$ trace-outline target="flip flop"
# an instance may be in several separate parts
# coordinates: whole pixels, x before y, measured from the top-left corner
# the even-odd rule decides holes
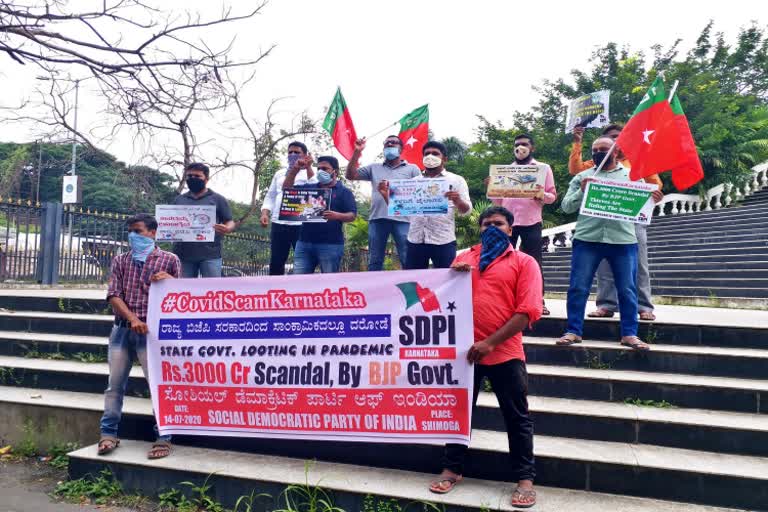
[[[113,436],[102,436],[98,443],[97,455],[105,455],[113,451],[118,447],[120,443],[119,439]]]
[[[521,490],[518,486],[513,492],[511,500],[512,507],[524,509],[533,507],[536,503],[536,491],[532,489],[528,490]]]
[[[587,314],[588,317],[593,318],[612,318],[616,314],[612,311],[607,310],[603,308],[599,308]]]
[[[646,351],[650,350],[650,345],[644,342],[637,337],[633,336],[628,338],[628,342],[623,339],[622,338],[621,345],[631,348],[636,351]]]
[[[156,441],[148,452],[147,458],[152,460],[166,457],[170,455],[172,448],[171,443],[166,441]]]
[[[582,338],[574,334],[570,333],[565,333],[560,339],[556,341],[556,346],[569,346],[580,343],[582,342]]]
[[[656,320],[656,318],[655,314],[651,311],[644,311],[639,313],[639,319],[643,321],[652,321]]]
[[[461,476],[456,477],[444,476],[446,477],[441,477],[437,480],[433,481],[430,485],[429,490],[434,493],[439,494],[446,494],[453,490],[454,487],[462,480]],[[447,481],[450,485],[446,488],[444,488],[440,485]]]

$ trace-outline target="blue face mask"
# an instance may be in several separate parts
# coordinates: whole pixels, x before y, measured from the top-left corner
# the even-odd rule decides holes
[[[317,178],[319,184],[324,185],[328,184],[333,180],[333,176],[331,174],[324,170],[318,170]]]
[[[128,240],[132,255],[133,260],[144,263],[149,255],[154,249],[155,245],[155,239],[138,234],[134,232],[130,232],[128,235]]]
[[[387,161],[393,160],[399,157],[401,153],[400,147],[385,147],[383,151],[384,156]]]
[[[287,158],[288,166],[289,169],[293,167],[294,167],[297,162],[301,157],[301,155],[299,154],[289,154]]]

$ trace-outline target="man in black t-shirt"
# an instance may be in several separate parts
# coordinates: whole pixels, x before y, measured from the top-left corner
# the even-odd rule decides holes
[[[185,170],[185,179],[189,192],[175,197],[174,204],[179,205],[194,205],[203,206],[212,205],[216,207],[216,218],[214,228],[216,234],[213,242],[178,242],[174,244],[173,251],[179,258],[181,262],[181,277],[185,278],[208,277],[221,277],[222,271],[222,242],[224,235],[234,231],[235,225],[230,207],[225,198],[207,187],[210,172],[207,165],[200,163],[190,163]]]
[[[330,189],[330,208],[323,213],[326,222],[303,222],[294,254],[294,274],[313,274],[318,264],[322,273],[334,273],[339,271],[344,252],[344,240],[343,223],[354,221],[357,212],[355,198],[351,191],[338,181],[339,164],[337,158],[330,156],[322,156],[317,159],[317,177],[318,183],[293,186],[298,170],[289,170],[283,184],[283,189],[294,188],[304,189],[319,188]]]

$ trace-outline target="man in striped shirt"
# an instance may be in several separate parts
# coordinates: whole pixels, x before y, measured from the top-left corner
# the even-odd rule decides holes
[[[147,363],[146,336],[149,328],[146,324],[150,284],[165,279],[178,277],[180,273],[180,262],[175,254],[161,250],[155,246],[155,237],[158,224],[155,218],[147,214],[137,214],[126,221],[130,251],[115,256],[112,262],[107,298],[115,314],[114,325],[110,336],[108,352],[109,370],[109,383],[105,395],[105,407],[100,426],[101,436],[98,445],[98,455],[105,455],[119,446],[118,427],[121,418],[123,402],[135,354],[147,379]],[[170,454],[170,435],[159,438],[149,451],[148,458],[152,459],[164,457]]]

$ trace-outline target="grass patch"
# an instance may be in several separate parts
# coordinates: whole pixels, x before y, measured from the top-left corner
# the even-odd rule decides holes
[[[625,404],[647,407],[666,408],[672,408],[673,406],[671,403],[665,400],[658,401],[652,400],[645,400],[637,398],[626,398],[624,401]]]

